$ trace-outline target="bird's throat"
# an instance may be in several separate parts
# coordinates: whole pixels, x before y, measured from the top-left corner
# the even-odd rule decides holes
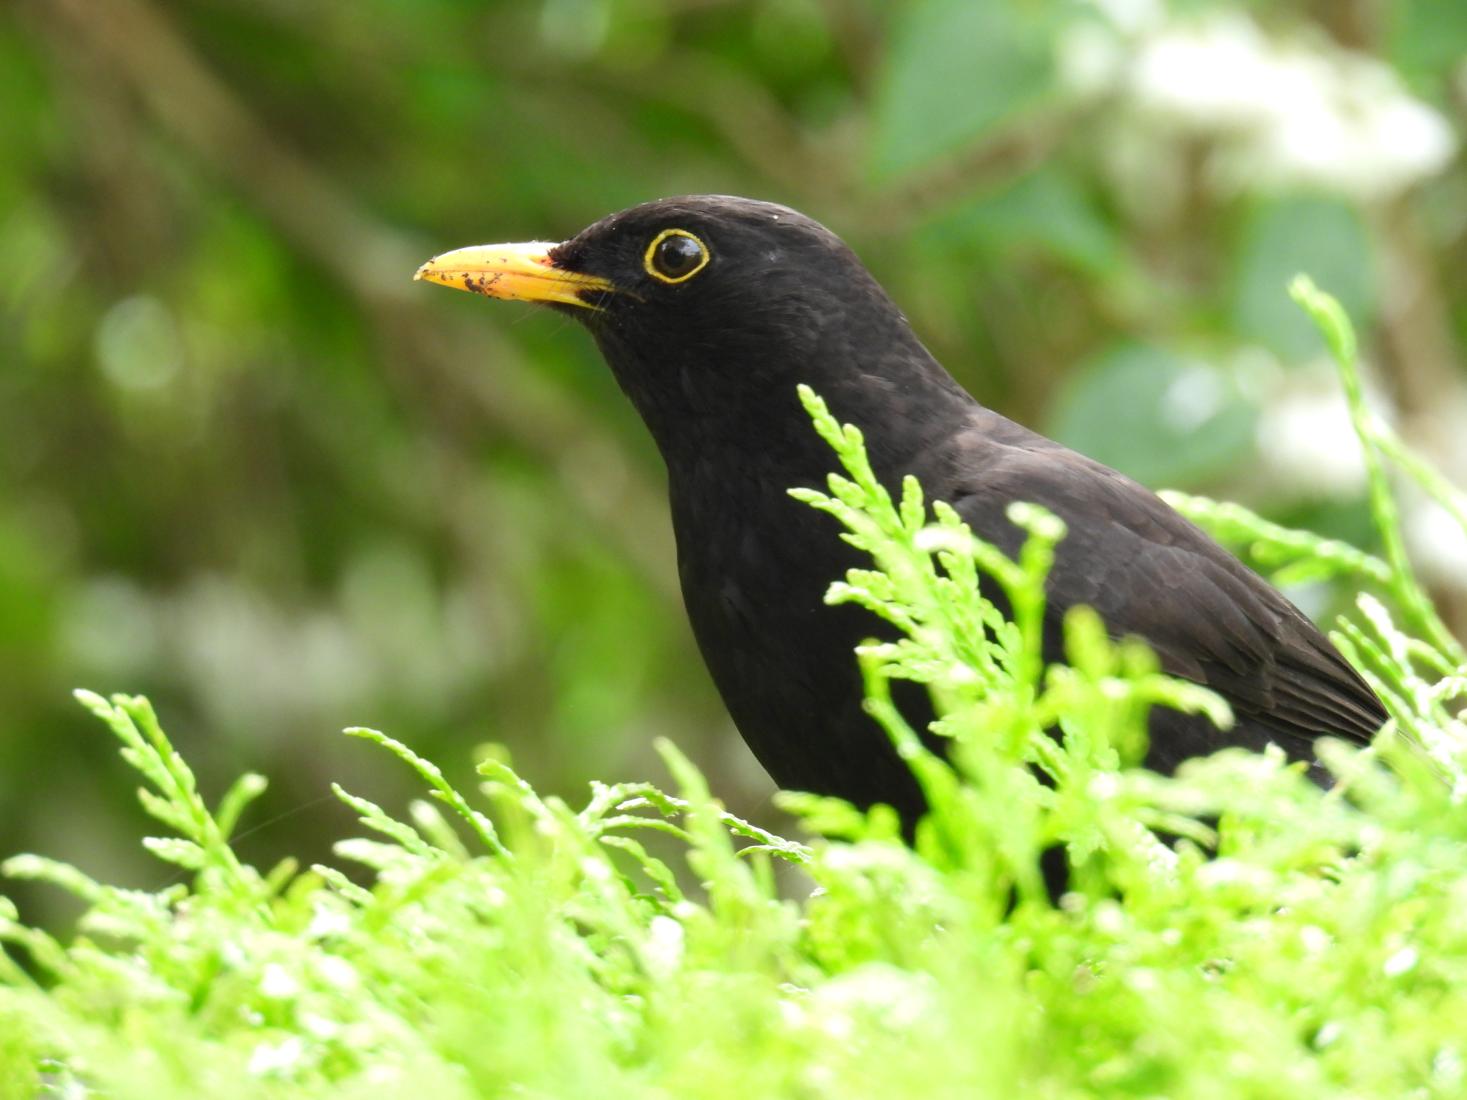
[[[723,471],[723,475],[773,480],[781,489],[819,483],[838,465],[834,453],[818,435],[797,393],[806,384],[827,402],[836,419],[860,427],[879,476],[900,480],[915,464],[914,440],[941,438],[950,424],[960,424],[972,409],[972,399],[928,352],[893,309],[897,331],[878,335],[839,327],[800,347],[709,343],[684,358],[647,362],[613,330],[593,331],[605,361],[648,428],[670,468],[709,468]]]

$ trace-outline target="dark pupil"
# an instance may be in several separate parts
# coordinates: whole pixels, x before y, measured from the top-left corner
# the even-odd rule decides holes
[[[659,271],[670,278],[674,278],[685,275],[697,266],[702,256],[702,247],[693,239],[679,235],[667,237],[659,244],[656,254],[656,264]]]

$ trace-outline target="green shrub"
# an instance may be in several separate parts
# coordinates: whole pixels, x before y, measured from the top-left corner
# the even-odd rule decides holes
[[[1348,325],[1332,302],[1304,283],[1295,289],[1337,349],[1369,467],[1385,557],[1272,526],[1238,508],[1175,497],[1178,506],[1285,578],[1342,578],[1362,588],[1358,612],[1335,637],[1386,700],[1393,719],[1370,749],[1325,742],[1321,755],[1339,782],[1324,792],[1279,755],[1224,751],[1166,778],[1140,769],[1146,708],[1161,703],[1230,718],[1217,696],[1162,674],[1144,646],[1110,643],[1093,613],[1068,618],[1068,664],[1044,668],[1038,653],[1044,577],[1063,525],[1035,507],[1013,509],[1029,540],[1015,561],[972,539],[953,513],[909,483],[894,503],[869,472],[859,432],[837,425],[812,393],[805,403],[846,470],[807,501],[835,515],[875,567],[850,573],[829,598],[860,603],[898,628],[902,639],[861,650],[871,709],[909,760],[933,807],[908,847],[892,814],[806,795],[785,796],[816,841],[783,840],[723,812],[689,762],[662,745],[678,796],[643,783],[596,785],[580,810],[539,795],[503,762],[481,763],[482,789],[460,794],[433,765],[383,734],[356,729],[417,771],[430,795],[401,818],[339,789],[368,834],[336,846],[356,875],[332,867],[255,869],[236,857],[227,838],[263,780],[246,776],[211,811],[142,698],[80,696],[121,741],[146,809],[168,832],[143,843],[183,875],[152,894],[103,885],[69,867],[27,855],[5,864],[8,875],[48,880],[82,898],[87,911],[69,943],[22,923],[7,903],[0,916],[0,1092],[7,1096],[210,1097],[249,1096],[1042,1097],[1457,1096],[1463,1093],[1467,1010],[1467,754],[1454,706],[1467,687],[1462,651],[1438,621],[1406,565],[1382,464],[1389,458],[1460,512],[1460,500],[1369,417],[1360,398]],[[894,677],[927,684],[952,747],[947,759],[928,753],[889,701]],[[1059,843],[1075,866],[1074,889],[1053,905],[1042,884],[1039,853]],[[982,593],[1000,584],[1015,611],[1005,622]]]

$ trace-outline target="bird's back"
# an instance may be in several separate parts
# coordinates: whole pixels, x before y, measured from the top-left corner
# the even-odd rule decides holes
[[[1168,771],[1183,759],[1231,744],[1258,748],[1272,740],[1295,758],[1311,758],[1313,740],[1323,733],[1367,742],[1387,717],[1381,702],[1314,624],[1272,586],[1152,492],[1118,472],[974,404],[966,425],[933,446],[913,471],[932,496],[952,504],[977,535],[1013,554],[1021,535],[1004,515],[1010,502],[1021,500],[1043,505],[1066,522],[1068,534],[1058,548],[1047,588],[1046,659],[1062,660],[1062,616],[1071,606],[1088,605],[1099,613],[1112,637],[1136,636],[1151,644],[1166,671],[1216,690],[1232,705],[1238,725],[1225,735],[1200,716],[1158,715],[1149,763]]]
[[[1184,759],[1231,745],[1258,749],[1275,742],[1293,758],[1311,759],[1313,739],[1325,734],[1366,742],[1386,719],[1379,700],[1313,624],[1280,593],[1150,491],[1115,471],[985,409],[965,396],[966,412],[942,417],[918,445],[897,451],[880,444],[886,424],[863,424],[878,475],[894,493],[906,473],[916,475],[929,497],[951,503],[978,536],[1014,555],[1023,536],[1005,515],[1015,500],[1041,504],[1068,524],[1049,579],[1044,657],[1063,661],[1062,624],[1067,609],[1083,603],[1098,611],[1112,637],[1137,636],[1152,645],[1166,671],[1214,689],[1232,705],[1237,723],[1224,733],[1203,717],[1159,709],[1151,716],[1149,765],[1168,772]],[[850,566],[869,564],[840,540],[832,519],[787,498],[788,486],[818,483],[835,460],[817,441],[815,448],[721,456],[717,450],[669,464],[681,576],[687,609],[704,658],[740,731],[779,785],[838,794],[859,803],[886,801],[909,813],[921,809],[915,786],[881,732],[860,707],[862,691],[852,649],[884,625],[864,610],[823,606],[825,589]],[[930,714],[908,698],[909,717],[919,724]]]

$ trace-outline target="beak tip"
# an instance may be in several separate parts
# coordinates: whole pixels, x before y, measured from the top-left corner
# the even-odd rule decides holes
[[[521,244],[485,245],[456,249],[434,256],[419,266],[414,275],[414,281],[424,281],[493,298],[596,308],[582,296],[590,291],[606,293],[615,289],[607,278],[558,269],[548,256],[555,246],[543,242],[528,242]]]

